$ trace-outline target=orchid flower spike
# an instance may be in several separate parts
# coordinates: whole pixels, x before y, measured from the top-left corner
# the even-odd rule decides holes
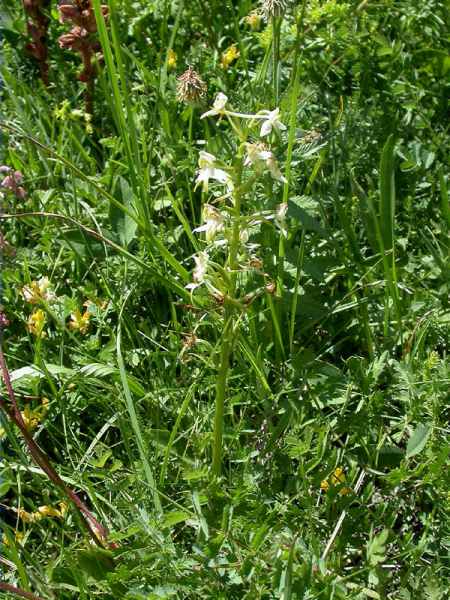
[[[214,207],[209,204],[205,204],[203,210],[204,224],[197,228],[192,231],[197,232],[205,232],[206,240],[209,244],[216,236],[218,232],[223,230],[224,224],[224,217],[222,213]]]
[[[223,116],[226,112],[225,108],[228,101],[228,97],[220,91],[214,101],[212,109],[202,114],[201,119],[205,118],[209,116]]]
[[[192,257],[195,263],[195,268],[193,272],[193,282],[186,285],[186,288],[193,291],[194,289],[198,287],[204,282],[207,272],[209,257],[206,252],[202,251]]]
[[[218,181],[223,184],[226,184],[230,191],[233,187],[232,181],[230,175],[223,170],[215,166],[217,160],[215,156],[204,151],[200,151],[199,158],[199,168],[197,172],[196,187],[202,183],[203,191],[207,192],[210,179]]]
[[[266,148],[265,144],[259,143],[255,144],[247,143],[246,144],[247,155],[244,162],[245,166],[255,165],[257,171],[262,164],[266,167],[274,179],[283,183],[287,183],[286,179],[282,174],[279,168],[276,158],[272,152]]]
[[[263,119],[260,132],[260,136],[264,137],[270,134],[273,130],[280,131],[284,131],[288,128],[280,121],[280,111],[278,107],[272,111],[263,110],[259,113]]]

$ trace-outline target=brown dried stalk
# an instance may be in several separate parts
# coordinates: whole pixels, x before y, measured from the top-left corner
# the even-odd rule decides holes
[[[92,538],[98,545],[112,549],[117,548],[115,543],[108,542],[108,532],[107,528],[100,524],[75,492],[66,485],[51,464],[49,458],[45,453],[37,444],[27,428],[16,400],[14,391],[12,387],[9,371],[7,367],[2,347],[0,343],[0,369],[2,376],[9,398],[9,404],[0,395],[0,407],[14,424],[18,427],[34,461],[46,474],[49,478],[65,495],[75,506],[81,517],[82,521]]]
[[[59,46],[64,49],[69,49],[79,53],[83,64],[83,69],[77,78],[86,84],[85,97],[85,111],[89,114],[93,114],[93,104],[96,74],[95,55],[100,52],[101,47],[96,37],[97,28],[94,11],[92,5],[91,0],[60,0],[58,7],[61,23],[68,22],[73,24],[73,28],[67,33],[59,37]],[[107,16],[108,12],[107,6],[102,5],[103,16]]]
[[[29,600],[43,600],[42,598],[22,589],[9,584],[0,582],[0,590],[4,591]]]
[[[48,73],[49,69],[48,60],[47,35],[50,20],[44,11],[49,8],[50,0],[23,0],[23,4],[24,10],[28,18],[27,23],[27,30],[32,40],[26,46],[27,50],[39,64],[41,78],[44,84],[48,87],[49,81]]]

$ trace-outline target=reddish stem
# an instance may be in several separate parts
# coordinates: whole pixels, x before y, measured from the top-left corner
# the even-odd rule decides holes
[[[9,584],[0,582],[0,590],[14,594],[20,597],[25,598],[29,600],[43,600],[42,598],[35,595],[31,593],[21,589]]]
[[[17,403],[2,348],[0,344],[0,368],[5,385],[10,401],[11,406],[8,407],[4,399],[0,395],[0,406],[9,417],[14,424],[18,427],[27,445],[29,451],[36,464],[46,473],[49,478],[56,486],[60,488],[67,497],[76,507],[81,517],[83,523],[86,527],[93,540],[100,546],[106,546],[112,549],[117,548],[116,543],[107,543],[108,530],[98,522],[86,506],[73,490],[66,485],[51,464],[49,459],[46,454],[42,451],[28,431]]]

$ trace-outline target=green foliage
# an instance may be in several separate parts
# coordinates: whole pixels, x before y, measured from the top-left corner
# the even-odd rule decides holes
[[[290,2],[285,16],[251,25],[246,18],[257,2],[113,0],[104,19],[100,0],[93,0],[101,51],[92,118],[84,113],[84,83],[77,80],[80,58],[58,47],[58,37],[69,30],[52,4],[48,37],[50,86],[45,88],[25,44],[29,41],[21,2],[7,4],[0,15],[2,62],[0,163],[24,173],[25,199],[1,188],[2,306],[9,321],[2,342],[19,406],[35,439],[63,479],[110,531],[111,548],[96,547],[89,539],[76,512],[32,460],[18,431],[2,412],[0,427],[0,498],[2,581],[48,600],[196,598],[253,599],[445,599],[449,589],[448,396],[449,303],[448,106],[449,79],[448,10],[442,0]],[[225,92],[234,111],[247,114],[278,108],[287,129],[264,138],[288,183],[245,163],[243,141],[260,142],[257,121],[200,116],[210,109],[218,92]],[[213,154],[235,183],[241,206],[225,198],[226,188],[210,181],[208,193],[194,184],[200,149]],[[177,79],[190,64],[207,84],[207,94],[191,105],[177,97]],[[204,223],[205,203],[221,210],[233,231],[224,228],[218,245],[196,230]],[[210,284],[191,290],[195,256],[208,252]],[[234,44],[240,55],[225,69],[221,55]],[[37,319],[42,319],[44,335],[35,336]],[[31,303],[24,288],[38,294]]]

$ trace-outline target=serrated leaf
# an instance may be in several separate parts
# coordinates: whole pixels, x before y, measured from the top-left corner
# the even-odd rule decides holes
[[[418,454],[424,449],[431,433],[432,429],[430,425],[419,424],[411,436],[408,442],[406,452],[406,457],[409,458]]]

